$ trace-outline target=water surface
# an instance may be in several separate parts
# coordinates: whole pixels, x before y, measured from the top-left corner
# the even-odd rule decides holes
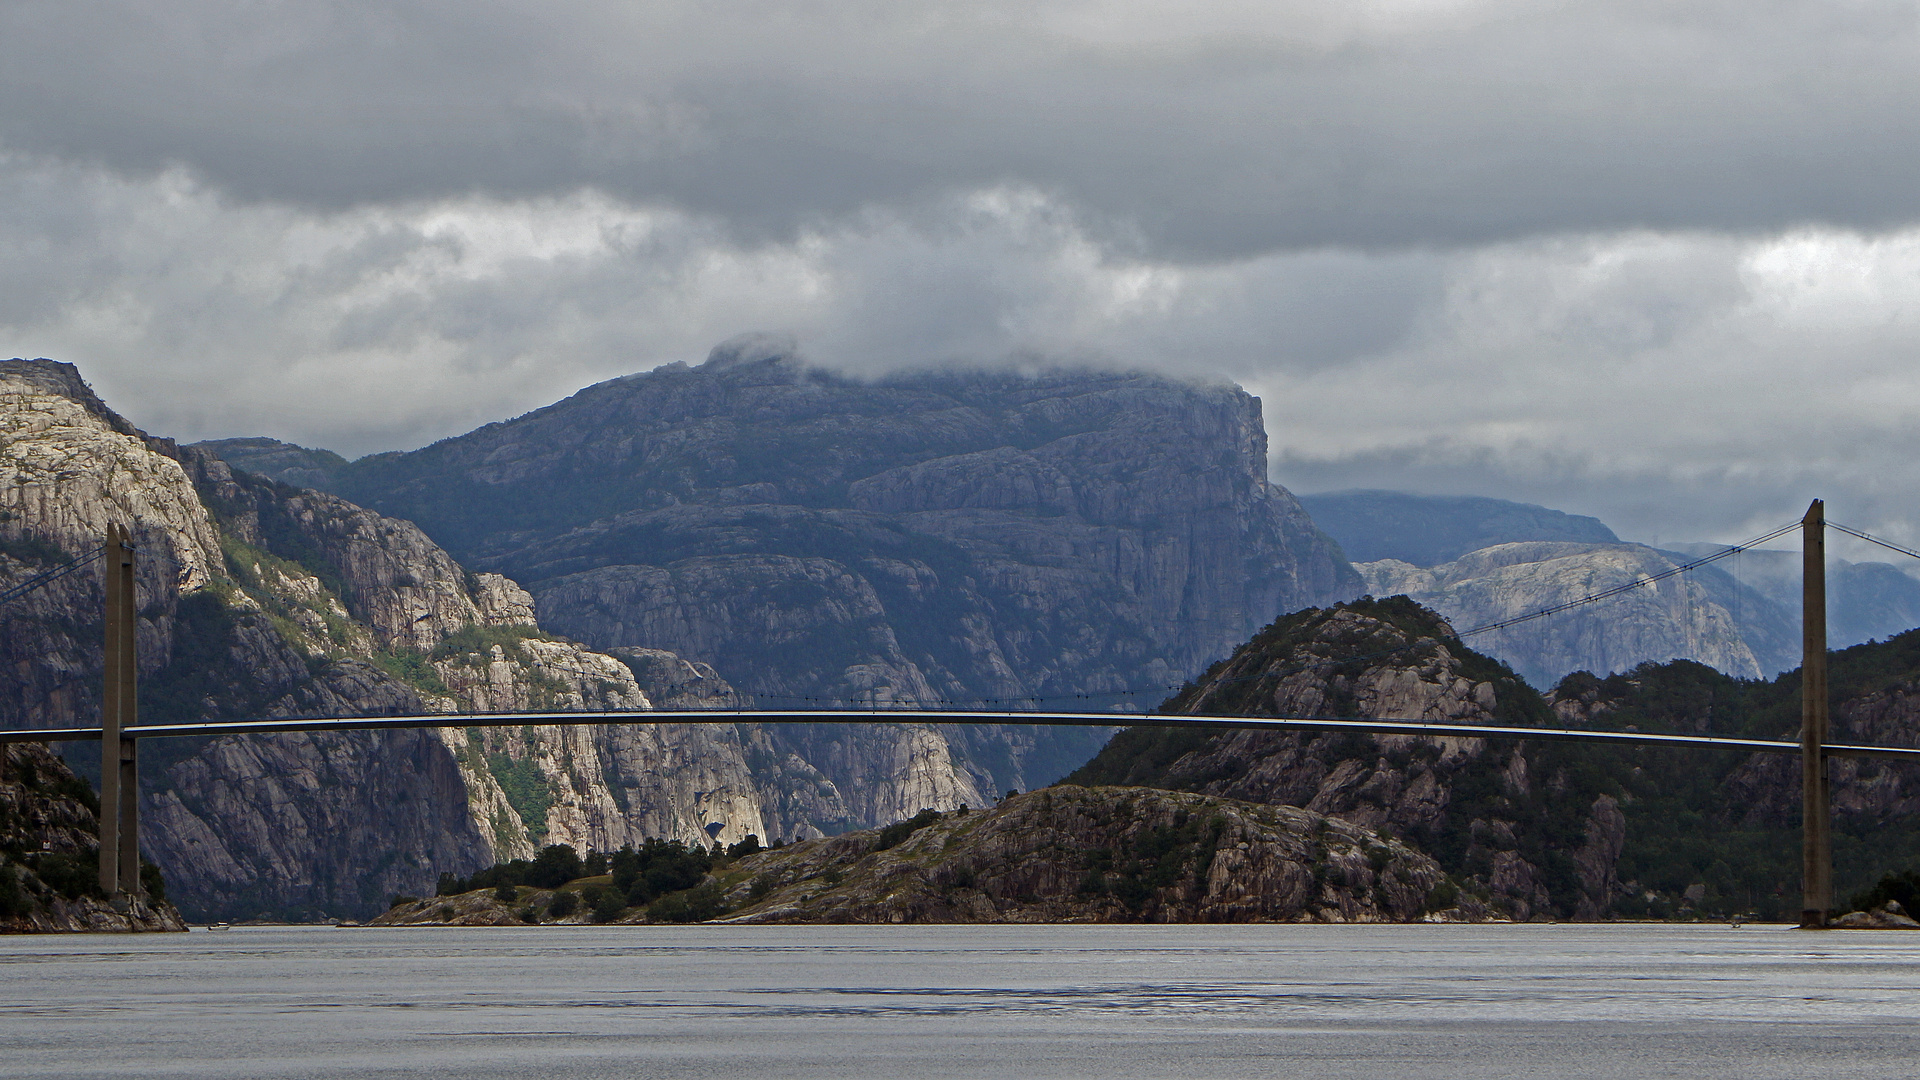
[[[11,1077],[514,1077],[1281,1077],[1342,1078],[1669,1077],[1912,1077],[1920,1068],[1920,933],[1802,933],[1774,926],[1287,926],[268,928],[180,935],[0,937],[0,1075]]]

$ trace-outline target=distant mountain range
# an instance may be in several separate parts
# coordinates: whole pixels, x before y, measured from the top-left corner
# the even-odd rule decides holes
[[[1725,545],[1684,544],[1665,550],[1624,542],[1597,519],[1491,498],[1433,497],[1386,491],[1356,490],[1302,496],[1301,503],[1354,561],[1374,595],[1406,594],[1445,616],[1461,631],[1562,604],[1725,550]],[[1571,671],[1618,672],[1650,660],[1692,659],[1745,679],[1769,676],[1799,665],[1800,556],[1795,552],[1761,550],[1741,553],[1599,604],[1470,639],[1474,646],[1509,663],[1537,688],[1547,689]],[[1829,561],[1829,643],[1836,649],[1920,627],[1920,581],[1892,564]]]
[[[1447,562],[1466,554],[1503,543],[1541,541],[1606,544],[1620,543],[1614,532],[1596,518],[1568,514],[1534,505],[1483,497],[1431,496],[1384,490],[1355,489],[1300,496],[1300,502],[1319,526],[1340,543],[1347,558],[1357,563],[1393,559],[1424,568]]]

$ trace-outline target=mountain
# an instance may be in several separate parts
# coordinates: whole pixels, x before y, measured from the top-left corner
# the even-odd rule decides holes
[[[140,556],[137,586],[141,716],[147,723],[255,716],[650,707],[649,688],[677,704],[732,700],[715,672],[658,650],[601,654],[540,630],[529,595],[500,575],[467,571],[415,527],[325,494],[235,472],[211,454],[144,435],[106,407],[68,364],[0,361],[0,588],[59,567],[97,546],[109,521],[131,521]],[[143,848],[173,882],[173,898],[194,919],[373,914],[391,893],[429,888],[439,872],[464,872],[556,840],[605,849],[650,836],[702,841],[806,830],[780,809],[801,798],[806,814],[830,820],[840,797],[816,771],[779,757],[730,725],[641,725],[459,729],[147,740],[142,749]],[[87,725],[99,716],[101,583],[96,572],[62,576],[0,608],[0,721],[11,727]],[[64,744],[76,767],[98,771],[96,746]],[[764,799],[756,775],[783,782]]]
[[[1884,640],[1920,625],[1920,581],[1900,566],[1884,562],[1854,562],[1830,557],[1826,566],[1829,647],[1840,648],[1873,640]],[[1793,620],[1795,633],[1802,600],[1802,561],[1799,551],[1748,550],[1720,562],[1726,573],[1773,602]],[[1722,550],[1722,546],[1703,544],[1676,545],[1676,550],[1695,558]]]
[[[1569,514],[1535,505],[1482,497],[1432,496],[1382,490],[1354,489],[1299,496],[1300,502],[1318,525],[1339,543],[1348,558],[1358,563],[1392,559],[1422,567],[1448,562],[1474,551],[1503,544],[1532,541],[1614,544],[1620,539],[1597,518]]]
[[[1455,738],[1133,728],[1121,733],[1068,783],[1143,785],[1271,804],[1298,806],[1392,835],[1433,856],[1464,892],[1517,919],[1638,917],[1751,912],[1769,918],[1793,918],[1799,908],[1799,761],[1791,755]],[[1402,597],[1296,613],[1279,620],[1164,705],[1163,713],[1409,718],[1433,722],[1713,733],[1781,741],[1798,737],[1799,673],[1739,680],[1690,660],[1650,663],[1604,678],[1576,672],[1543,697],[1495,660],[1463,646],[1443,619]],[[1920,767],[1840,758],[1832,763],[1836,886],[1841,897],[1866,888],[1888,870],[1920,864]],[[1920,746],[1920,630],[1836,652],[1829,661],[1834,741]]]
[[[1644,662],[1689,658],[1743,678],[1756,678],[1795,665],[1800,650],[1798,615],[1711,565],[1628,590],[1605,601],[1471,637],[1475,647],[1510,664],[1535,687],[1547,688],[1574,670],[1607,674],[1629,670]],[[1671,571],[1688,559],[1637,544],[1578,544],[1535,541],[1503,544],[1469,553],[1450,562],[1425,568],[1394,560],[1357,564],[1371,594],[1406,595],[1438,612],[1462,632],[1565,604]]]
[[[592,386],[553,406],[409,453],[378,455],[328,473],[333,489],[384,514],[413,521],[466,565],[511,577],[535,596],[542,625],[597,649],[658,648],[708,664],[762,706],[966,705],[1135,709],[1159,697],[1280,612],[1357,593],[1361,582],[1288,492],[1266,481],[1266,440],[1258,401],[1238,389],[1116,373],[977,371],[911,374],[866,382],[808,367],[782,342],[752,336],[722,345],[697,369],[678,364]],[[1081,728],[853,728],[769,728],[772,753],[814,764],[848,798],[848,819],[815,822],[828,830],[891,821],[925,806],[947,807],[1049,782],[1092,755],[1102,735]],[[874,784],[874,762],[908,763],[928,780],[913,790]]]
[[[1373,595],[1409,594],[1464,630],[1565,603],[1726,549],[1722,544],[1678,544],[1671,551],[1622,542],[1598,519],[1498,499],[1425,496],[1393,491],[1353,490],[1301,496],[1301,504],[1354,561]],[[1476,647],[1511,664],[1537,687],[1546,688],[1573,670],[1618,674],[1649,660],[1694,659],[1743,678],[1770,676],[1799,664],[1800,557],[1796,551],[1751,550],[1691,571],[1684,582],[1669,581],[1610,603],[1473,639]],[[1828,566],[1829,642],[1834,648],[1880,639],[1920,626],[1920,582],[1900,566],[1833,559]]]
[[[842,484],[843,505],[701,503],[648,487],[659,508],[558,524],[548,537],[502,534],[469,567],[412,523],[323,492],[235,469],[211,451],[145,435],[112,412],[67,364],[0,362],[0,587],[65,564],[96,546],[109,521],[132,520],[140,550],[141,711],[145,719],[718,705],[743,701],[707,654],[732,664],[756,693],[922,702],[957,693],[1095,692],[1171,682],[1235,625],[1359,580],[1281,490],[1266,485],[1257,402],[1241,393],[1129,378],[981,376],[952,379],[952,391],[876,388],[822,376],[784,358],[718,358],[702,373],[680,368],[596,388],[583,396],[617,413],[578,427],[583,450],[513,442],[548,468],[571,462],[589,477],[574,493],[589,504],[635,479],[605,472],[610,440],[657,412],[647,445],[699,444],[639,479],[681,476],[692,462],[809,485],[847,461],[909,460]],[[628,724],[152,741],[142,752],[147,853],[174,877],[181,907],[195,918],[367,916],[389,896],[559,841],[602,851],[654,836],[696,841],[818,836],[1046,782],[1090,755],[1098,735],[1073,730]],[[13,726],[84,725],[98,716],[100,584],[88,572],[66,576],[0,609],[0,717]],[[573,496],[533,467],[489,509],[515,522],[515,499],[545,497],[556,514]],[[386,457],[320,478],[339,489],[405,469],[407,457]],[[339,469],[317,451],[288,457],[250,440],[227,448],[298,469]],[[725,407],[698,423],[669,408],[673,388]],[[665,536],[682,546],[645,565],[628,539]],[[1031,444],[939,455],[970,440],[1002,441],[1021,424]],[[540,434],[562,439],[571,421],[547,409]],[[538,601],[501,569],[523,573],[544,590]],[[66,753],[84,772],[93,748],[74,744]],[[594,631],[598,649],[555,634]],[[995,404],[997,414],[957,402],[969,394]],[[472,451],[457,439],[423,455]],[[1168,441],[1168,453],[1141,449],[1141,438]]]
[[[245,472],[268,477],[294,487],[331,492],[333,488],[332,476],[348,466],[346,459],[328,450],[308,448],[264,437],[215,440],[194,444],[197,449],[203,450]]]

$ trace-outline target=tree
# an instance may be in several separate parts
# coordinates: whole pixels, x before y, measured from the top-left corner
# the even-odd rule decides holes
[[[526,883],[538,888],[556,888],[582,876],[583,864],[575,849],[565,844],[555,844],[543,848],[535,858],[528,873]]]

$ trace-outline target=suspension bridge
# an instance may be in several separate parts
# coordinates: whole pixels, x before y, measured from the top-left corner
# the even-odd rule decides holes
[[[1544,740],[1799,755],[1803,763],[1802,927],[1823,928],[1833,907],[1829,758],[1858,757],[1920,764],[1920,748],[1830,744],[1825,585],[1825,532],[1829,528],[1920,560],[1920,552],[1825,519],[1823,502],[1815,499],[1803,518],[1709,555],[1574,600],[1461,631],[1461,639],[1509,628],[1617,597],[1799,531],[1802,535],[1803,597],[1802,723],[1799,741],[1626,731],[1437,723],[1403,718],[1267,717],[911,707],[455,713],[345,717],[253,718],[141,726],[137,718],[134,580],[136,549],[126,526],[111,525],[104,546],[0,592],[0,605],[100,561],[104,562],[105,587],[102,723],[94,727],[0,730],[0,743],[98,741],[102,749],[99,884],[105,895],[121,900],[141,893],[138,851],[138,742],[144,739],[339,731],[539,725],[783,723],[905,723],[1329,731],[1462,739]],[[1324,662],[1330,664],[1382,657],[1409,647]]]

